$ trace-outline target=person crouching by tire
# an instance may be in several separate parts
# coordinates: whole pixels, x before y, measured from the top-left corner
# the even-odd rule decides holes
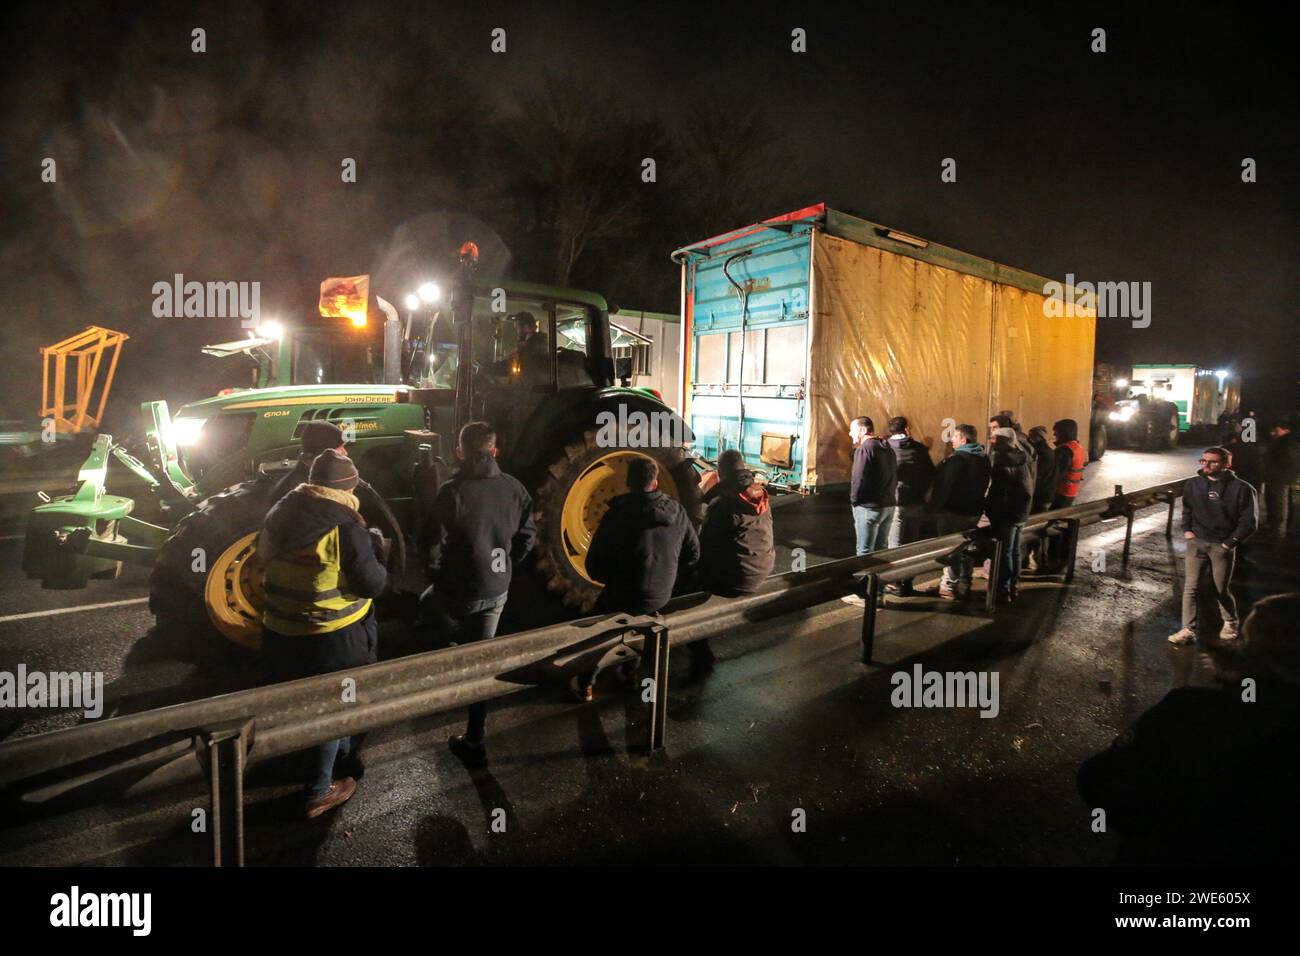
[[[628,493],[612,499],[592,538],[585,565],[588,576],[604,586],[594,608],[601,614],[656,615],[668,602],[679,579],[688,576],[700,560],[700,540],[682,505],[658,489],[658,465],[653,459],[638,455],[629,460],[627,476]],[[591,701],[597,672],[576,675],[570,685],[579,700]]]
[[[326,450],[311,463],[307,482],[292,490],[269,511],[256,547],[264,563],[263,653],[276,680],[291,680],[374,663],[377,659],[377,623],[372,599],[382,593],[388,577],[382,561],[383,540],[377,531],[367,530],[353,493],[359,480],[354,462],[333,450]],[[336,760],[350,756],[351,740],[343,737],[317,746],[315,772],[306,788],[306,816],[312,819],[348,800],[357,789],[353,776],[333,780]]]
[[[495,429],[486,422],[469,422],[460,431],[456,452],[460,467],[439,491],[432,508],[430,537],[433,555],[433,585],[422,595],[421,603],[444,644],[463,644],[493,638],[506,604],[513,569],[531,550],[535,536],[531,497],[523,485],[498,467]],[[449,749],[469,767],[486,765],[485,731],[487,703],[480,702],[470,705],[466,733],[448,738]]]
[[[766,490],[754,480],[754,474],[745,467],[743,456],[738,449],[727,449],[718,459],[718,481],[703,498],[707,513],[700,533],[700,562],[697,570],[699,582],[704,589],[722,597],[737,597],[755,593],[774,569],[775,555],[772,511]],[[714,657],[706,639],[688,644],[693,671],[706,670],[712,666]]]

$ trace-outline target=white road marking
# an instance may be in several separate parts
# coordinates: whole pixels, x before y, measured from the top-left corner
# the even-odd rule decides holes
[[[138,598],[95,604],[53,609],[48,610],[0,616],[0,623],[31,619],[77,612],[125,606],[144,603],[148,601],[147,597]]]

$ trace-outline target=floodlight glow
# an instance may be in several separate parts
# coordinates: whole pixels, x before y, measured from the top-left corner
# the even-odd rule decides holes
[[[441,290],[437,284],[430,282],[426,282],[420,286],[418,290],[419,296],[424,302],[430,304],[438,300],[441,294]]]

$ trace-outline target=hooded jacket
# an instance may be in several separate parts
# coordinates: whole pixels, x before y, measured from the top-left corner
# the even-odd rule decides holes
[[[700,559],[699,539],[684,510],[676,501],[659,491],[647,493],[628,493],[612,500],[593,537],[586,558],[586,572],[592,579],[605,585],[597,605],[602,611],[642,614],[657,613],[669,600],[679,576],[687,574]]]
[[[1000,445],[995,445],[990,453],[990,482],[984,509],[992,523],[999,524],[1022,524],[1029,516],[1034,493],[1034,476],[1028,454],[1013,439]]]
[[[872,436],[864,438],[854,450],[850,482],[850,505],[872,508],[883,508],[896,506],[896,455],[888,441]]]
[[[983,447],[977,443],[967,443],[959,447],[938,465],[930,499],[930,508],[936,512],[946,512],[967,517],[978,518],[984,510],[984,499],[989,480],[990,466]]]
[[[535,538],[531,497],[521,483],[501,470],[493,456],[481,455],[465,459],[460,468],[440,489],[434,501],[429,528],[435,591],[454,600],[471,602],[498,597],[508,592],[513,566],[523,560],[531,549]]]
[[[701,553],[699,575],[701,585],[713,593],[729,596],[754,593],[772,571],[775,559],[772,512],[766,489],[754,482],[752,472],[742,469],[732,478],[716,485],[705,495],[706,515],[700,534]]]
[[[1246,540],[1257,528],[1258,520],[1256,491],[1250,484],[1237,477],[1231,469],[1225,469],[1216,480],[1212,481],[1202,472],[1184,481],[1182,503],[1182,530],[1193,532],[1197,539],[1213,543],[1235,546]]]
[[[1049,510],[1054,497],[1057,478],[1057,468],[1055,451],[1045,438],[1037,440],[1030,438],[1029,440],[1034,452],[1036,468],[1032,508],[1034,512]]]
[[[903,506],[924,504],[934,478],[936,469],[927,448],[909,435],[900,435],[889,438],[889,444],[894,451],[896,462],[896,505]]]
[[[298,549],[310,547],[337,527],[339,541],[340,591],[349,598],[374,598],[383,591],[388,574],[375,556],[373,542],[357,509],[357,499],[348,493],[302,483],[275,504],[268,513],[256,547],[260,558],[269,564]],[[295,636],[277,634],[269,628],[264,632],[264,649],[272,674],[283,679],[310,675],[375,662],[377,647],[377,626],[373,612],[359,621],[326,633]]]

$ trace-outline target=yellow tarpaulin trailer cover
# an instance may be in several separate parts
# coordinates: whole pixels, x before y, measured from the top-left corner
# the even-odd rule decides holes
[[[927,446],[935,462],[943,458],[945,428],[962,422],[977,426],[983,442],[989,416],[1004,408],[1014,410],[1024,429],[1070,417],[1079,423],[1080,439],[1086,445],[1090,418],[1095,312],[1075,306],[1075,316],[1049,316],[1044,313],[1044,295],[840,238],[816,230],[813,239],[808,395],[810,424],[803,482],[808,488],[848,482],[852,451],[846,428],[853,417],[867,414],[882,433],[889,416],[907,416],[913,436]]]

